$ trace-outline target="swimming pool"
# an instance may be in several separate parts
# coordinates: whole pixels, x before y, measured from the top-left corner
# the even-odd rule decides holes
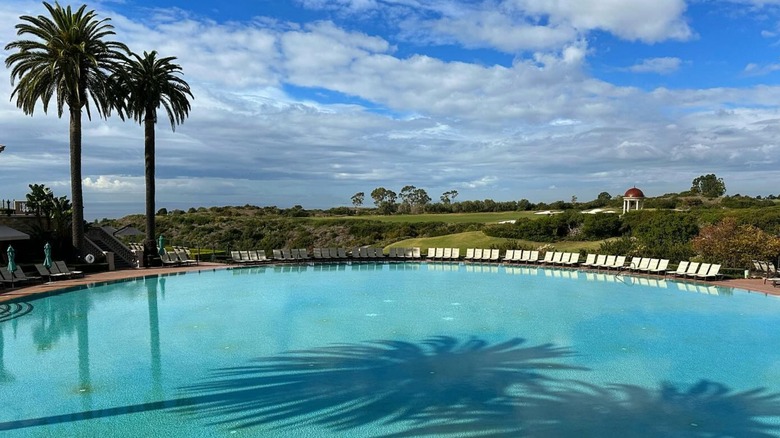
[[[615,436],[780,436],[780,298],[691,283],[553,269],[433,263],[367,264],[284,266],[209,271],[112,283],[6,307],[0,311],[0,430],[7,436],[356,436],[406,437],[415,436]]]

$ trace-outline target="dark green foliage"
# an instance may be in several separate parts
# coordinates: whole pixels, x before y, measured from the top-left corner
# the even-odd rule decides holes
[[[726,187],[722,178],[718,178],[715,174],[707,174],[695,178],[692,182],[691,193],[698,194],[710,198],[714,198],[722,196],[726,193]]]
[[[636,240],[635,241],[643,256],[650,257],[675,259],[679,260],[688,258],[694,254],[690,246],[690,240],[699,233],[699,225],[695,215],[686,213],[663,211],[650,211],[644,210],[629,213],[624,216],[624,226]]]
[[[619,215],[613,214],[598,213],[585,215],[582,223],[581,238],[584,240],[597,240],[620,236],[621,222]]]
[[[771,207],[776,204],[770,200],[763,200],[747,196],[742,196],[738,194],[737,195],[724,197],[719,204],[723,207],[738,209],[757,207]]]

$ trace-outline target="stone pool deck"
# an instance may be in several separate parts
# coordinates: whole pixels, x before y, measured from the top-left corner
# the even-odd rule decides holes
[[[53,282],[0,290],[0,303],[13,300],[20,300],[31,299],[38,295],[55,294],[59,291],[78,286],[94,283],[110,282],[119,280],[194,271],[210,271],[228,268],[235,265],[228,265],[220,263],[201,262],[197,265],[174,267],[166,267],[130,269],[104,272],[84,275],[84,277]],[[695,282],[699,284],[707,284],[744,289],[754,292],[772,295],[780,296],[780,287],[774,287],[770,282],[766,282],[761,278],[750,278],[748,279],[733,279],[711,282]]]

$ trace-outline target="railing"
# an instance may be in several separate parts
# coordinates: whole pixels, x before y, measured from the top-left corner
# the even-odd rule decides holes
[[[117,257],[125,261],[129,266],[137,266],[138,264],[134,253],[121,242],[112,235],[101,228],[90,228],[86,234],[90,239],[101,242],[107,246],[115,255]]]
[[[28,215],[36,213],[28,207],[27,201],[23,201],[6,199],[2,199],[0,202],[0,208],[5,214],[12,215]]]

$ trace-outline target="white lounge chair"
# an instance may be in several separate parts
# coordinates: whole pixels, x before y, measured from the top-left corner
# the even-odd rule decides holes
[[[588,253],[590,254],[587,254],[585,262],[581,263],[580,266],[583,267],[591,267],[595,264],[596,258],[596,254],[592,253]]]
[[[473,260],[474,258],[474,251],[476,251],[472,248],[467,248],[465,258],[464,256],[464,260],[469,261]]]
[[[700,271],[696,274],[695,273],[695,278],[704,280],[708,280],[717,279],[722,276],[719,273],[721,266],[720,264],[711,264],[708,269],[706,273],[702,273],[700,267]]]
[[[675,276],[684,276],[690,262],[688,261],[681,261],[678,265],[675,271],[668,272],[671,274]]]
[[[500,259],[504,262],[511,262],[514,257],[515,251],[516,250],[506,250],[503,258]]]
[[[460,248],[453,248],[452,251],[451,259],[455,261],[458,261],[460,257]]]

